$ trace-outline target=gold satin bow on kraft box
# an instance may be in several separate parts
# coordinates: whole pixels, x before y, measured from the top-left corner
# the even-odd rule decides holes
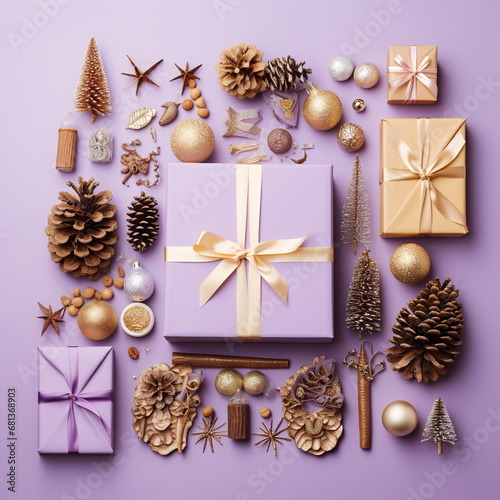
[[[387,75],[387,103],[392,104],[434,104],[437,100],[438,95],[437,78],[437,46],[429,45],[390,45],[388,52]]]
[[[404,118],[402,119],[382,119],[380,127],[380,235],[387,238],[425,236],[458,237],[468,233],[466,222],[466,161],[465,138],[465,119],[455,118]]]

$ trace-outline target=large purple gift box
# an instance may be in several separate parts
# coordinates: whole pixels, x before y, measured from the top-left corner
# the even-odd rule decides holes
[[[69,453],[92,454],[106,454],[113,453],[112,441],[113,393],[113,374],[114,368],[113,347],[50,347],[38,348],[39,356],[39,391],[38,395],[39,421],[39,453],[44,454]]]
[[[242,167],[231,164],[169,164],[167,184],[166,247],[165,253],[166,267],[165,338],[170,341],[217,341],[256,340],[278,342],[330,342],[333,337],[333,167],[329,165],[248,165],[249,177],[255,176],[255,169],[262,169],[259,182],[260,210],[259,242],[306,238],[296,253],[286,259],[270,259],[275,269],[288,285],[288,302],[284,302],[261,273],[260,332],[257,338],[242,338],[237,332],[237,295],[240,291],[237,272],[233,272],[201,308],[200,286],[211,272],[221,263],[221,259],[213,262],[171,261],[177,247],[191,250],[203,232],[209,232],[208,238],[218,242],[218,237],[237,242],[237,169]],[[317,260],[294,259],[298,252],[313,252],[314,246],[320,255]],[[251,245],[252,223],[248,222],[245,251]],[[248,210],[249,215],[258,203],[249,195]],[[244,261],[249,275],[249,290],[252,264]],[[205,247],[201,240],[196,247]]]

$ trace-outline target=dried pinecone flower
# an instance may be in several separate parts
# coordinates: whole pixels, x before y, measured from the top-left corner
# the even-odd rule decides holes
[[[454,362],[454,358],[459,355],[459,349],[462,343],[460,336],[463,332],[464,318],[461,312],[462,304],[458,301],[459,291],[450,282],[450,278],[446,278],[442,284],[438,277],[434,281],[430,281],[417,297],[408,303],[408,308],[402,308],[397,317],[397,324],[392,325],[393,337],[389,340],[394,346],[386,349],[387,360],[392,364],[391,368],[395,371],[403,371],[403,378],[408,379],[414,378],[419,382],[437,381],[439,376],[447,374],[447,367]]]
[[[312,70],[304,67],[306,61],[302,61],[297,64],[296,60],[290,56],[273,59],[267,62],[265,69],[265,81],[268,88],[272,91],[286,91],[296,90],[298,81],[303,84],[308,80],[308,74],[312,73]]]

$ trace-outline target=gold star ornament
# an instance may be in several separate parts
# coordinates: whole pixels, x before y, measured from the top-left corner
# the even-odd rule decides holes
[[[262,446],[267,444],[266,452],[268,452],[272,444],[275,458],[277,455],[277,444],[281,445],[285,444],[281,441],[291,441],[291,438],[280,437],[279,435],[287,430],[286,427],[280,430],[280,427],[284,419],[282,418],[279,423],[275,429],[273,429],[273,423],[272,419],[269,429],[264,422],[259,429],[263,432],[261,433],[253,433],[253,435],[260,436],[265,438],[254,444],[257,446]]]
[[[140,70],[131,58],[127,54],[127,57],[131,63],[134,69],[135,74],[125,73],[120,73],[123,75],[133,77],[134,79],[130,84],[125,87],[125,89],[132,85],[136,82],[136,97],[138,94],[138,92],[141,86],[145,81],[158,87],[160,86],[154,82],[149,76],[149,74],[164,60],[162,59],[160,60],[151,66],[151,67],[144,71]]]
[[[207,444],[211,445],[210,446],[211,452],[214,453],[213,440],[217,441],[222,447],[223,444],[220,437],[227,437],[227,434],[220,430],[225,425],[225,423],[218,426],[216,425],[218,418],[208,417],[209,418],[203,417],[203,427],[195,423],[193,424],[202,430],[201,432],[191,433],[196,436],[199,436],[195,444],[199,443],[200,441],[204,441],[203,449],[202,451],[204,454]]]

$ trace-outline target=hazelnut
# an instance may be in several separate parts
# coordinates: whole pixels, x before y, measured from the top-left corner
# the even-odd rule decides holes
[[[206,108],[205,102],[203,97],[201,96],[195,100],[195,103],[196,107],[201,108]]]
[[[94,299],[96,300],[100,300],[102,299],[102,295],[100,291],[95,290],[94,295]]]
[[[61,298],[61,302],[63,306],[69,306],[71,303],[71,299],[68,297],[64,295],[62,295]]]
[[[195,88],[196,88],[197,84],[195,79],[194,78],[190,78],[189,80],[188,78],[187,86],[192,89]]]
[[[262,418],[268,418],[271,416],[271,412],[270,408],[266,407],[262,407],[260,410],[260,414]]]
[[[77,307],[77,308],[81,307],[84,303],[84,301],[83,297],[74,297],[71,302],[73,306]]]
[[[87,287],[83,290],[82,294],[85,299],[90,299],[94,297],[95,289],[92,287]]]
[[[125,272],[123,268],[124,267],[119,266],[117,271],[120,278],[124,278],[125,276]]]
[[[105,287],[107,287],[111,286],[113,282],[113,278],[109,275],[106,275],[102,278],[102,282]]]
[[[74,306],[75,305],[70,305],[67,309],[68,314],[72,316],[76,316],[78,314],[79,310],[80,309]]]
[[[210,417],[214,415],[214,409],[210,406],[204,406],[202,410],[202,415],[205,417]]]
[[[190,91],[190,95],[191,99],[195,100],[199,98],[201,96],[201,92],[198,88],[194,88]]]
[[[193,101],[192,101],[189,99],[185,99],[184,101],[183,99],[182,105],[183,109],[188,110],[192,109],[193,107]]]
[[[76,288],[72,291],[74,297],[79,297],[81,294],[80,289]]]
[[[102,299],[105,300],[109,300],[113,298],[114,294],[113,290],[110,289],[110,288],[106,288],[102,290],[101,295]]]
[[[123,289],[124,285],[124,279],[121,277],[114,279],[114,284],[117,289]]]
[[[209,115],[209,110],[206,108],[199,108],[197,111],[198,116],[201,118],[207,118]]]

